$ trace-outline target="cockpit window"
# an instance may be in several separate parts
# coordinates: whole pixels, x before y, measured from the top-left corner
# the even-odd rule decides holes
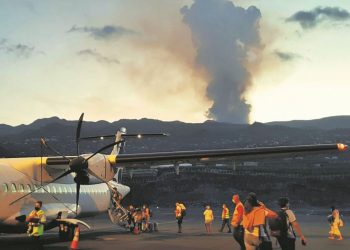
[[[12,192],[17,192],[17,188],[15,183],[13,183],[12,182],[11,187]]]
[[[3,185],[3,190],[4,192],[8,192],[8,186],[5,182]]]

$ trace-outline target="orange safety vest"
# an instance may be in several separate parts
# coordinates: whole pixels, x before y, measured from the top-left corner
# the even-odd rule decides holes
[[[244,213],[243,218],[243,226],[246,230],[250,231],[255,227],[262,225],[265,225],[266,213],[265,209],[261,207],[254,207],[251,212],[247,213]]]
[[[223,208],[222,215],[222,219],[224,220],[225,219],[229,219],[230,215],[229,214],[229,210],[226,206],[226,208]]]
[[[242,203],[243,202],[238,202],[235,207],[234,214],[233,212],[231,223],[233,225],[237,225],[237,226],[241,224],[243,219],[244,207]]]

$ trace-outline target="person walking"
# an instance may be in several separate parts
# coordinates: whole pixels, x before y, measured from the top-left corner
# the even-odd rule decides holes
[[[276,217],[277,215],[276,213],[269,209],[262,203],[258,201],[255,193],[249,193],[246,200],[244,204],[244,208],[243,221],[242,223],[244,228],[244,241],[246,250],[258,250],[262,243],[263,238],[269,238],[268,233],[266,230],[266,218],[272,217]]]
[[[232,216],[231,225],[233,229],[233,236],[236,241],[240,246],[241,250],[245,250],[244,237],[244,229],[242,225],[244,209],[244,207],[240,199],[238,194],[234,194],[232,198],[232,202],[235,204],[235,208]]]
[[[212,232],[212,222],[214,221],[214,217],[213,212],[209,205],[207,205],[205,210],[203,214],[204,215],[204,219],[206,231],[207,234],[211,234]]]
[[[329,239],[333,240],[337,238],[337,240],[343,240],[342,234],[341,233],[339,228],[343,226],[343,222],[340,216],[340,214],[339,210],[334,207],[336,206],[332,206],[331,208],[332,214],[329,216],[328,216],[330,219],[330,224]]]
[[[282,250],[295,250],[296,232],[299,237],[300,237],[302,245],[306,245],[306,239],[302,232],[302,231],[296,219],[296,217],[294,213],[289,207],[289,199],[286,197],[281,197],[278,201],[281,210],[278,212],[278,216],[282,221],[283,226],[277,239],[280,245]]]
[[[182,233],[182,227],[183,217],[182,206],[181,208],[180,203],[177,202],[175,205],[175,217],[177,221],[178,227],[178,233]]]
[[[226,233],[231,233],[231,227],[229,222],[230,214],[229,214],[230,212],[226,204],[223,204],[222,209],[223,207],[222,214],[222,225],[220,230],[219,231],[219,232],[223,232],[223,230],[225,226],[226,224],[228,228],[228,232]]]

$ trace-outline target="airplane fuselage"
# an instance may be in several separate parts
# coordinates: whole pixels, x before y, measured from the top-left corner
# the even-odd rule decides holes
[[[37,200],[43,201],[43,208],[49,221],[56,219],[59,212],[68,218],[76,218],[76,184],[74,181],[74,174],[70,174],[58,182],[52,183],[11,205],[10,203],[24,195],[38,188],[43,184],[50,182],[56,174],[62,171],[62,166],[58,169],[54,169],[50,172],[46,167],[41,168],[41,158],[14,158],[0,159],[0,233],[12,233],[25,232],[25,223],[18,221],[18,216],[27,215],[33,210],[34,204]],[[95,179],[94,184],[86,185],[81,185],[80,192],[80,200],[78,208],[78,217],[88,217],[107,212],[111,205],[111,192],[107,185]],[[124,198],[129,193],[130,188],[114,181],[109,181],[110,185],[117,188]]]

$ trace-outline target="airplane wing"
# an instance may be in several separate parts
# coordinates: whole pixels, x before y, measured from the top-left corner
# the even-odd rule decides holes
[[[109,156],[108,158],[111,164],[127,164],[153,162],[171,162],[185,160],[200,160],[232,158],[238,159],[262,156],[298,154],[325,153],[330,152],[345,151],[348,146],[340,143],[334,144],[303,145],[293,146],[262,147],[252,148],[236,148],[228,149],[206,150],[182,151],[147,153],[125,154],[120,154],[116,156]],[[51,157],[46,160],[47,166],[54,165],[66,165],[70,162],[66,159],[58,157]]]
[[[239,158],[237,159],[262,156],[281,155],[300,153],[305,154],[329,152],[343,151],[347,149],[346,145],[338,143],[338,144],[305,145],[295,146],[262,147],[254,148],[243,148],[229,149],[209,150],[183,151],[151,153],[131,154],[121,154],[116,157],[116,164],[127,164],[149,162],[156,162],[173,161],[197,159],[198,160],[202,160],[226,158]]]

